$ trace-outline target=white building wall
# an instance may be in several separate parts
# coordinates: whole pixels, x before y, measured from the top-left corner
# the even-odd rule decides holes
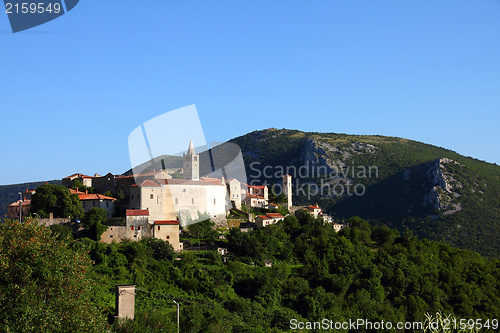
[[[131,191],[130,209],[145,209],[149,210],[150,221],[161,220],[176,220],[178,216],[184,226],[188,215],[188,220],[197,221],[205,214],[212,218],[221,215],[225,215],[226,209],[226,186],[222,184],[220,185],[171,184],[170,185],[133,187]]]

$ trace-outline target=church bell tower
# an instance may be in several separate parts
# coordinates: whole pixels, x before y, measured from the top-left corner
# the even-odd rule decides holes
[[[183,154],[183,167],[184,179],[191,180],[199,180],[199,154],[195,154],[194,145],[191,139],[188,148],[187,154]]]

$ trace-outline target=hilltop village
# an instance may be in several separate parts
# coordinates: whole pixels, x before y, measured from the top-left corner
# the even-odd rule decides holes
[[[92,176],[76,173],[62,179],[62,185],[68,188],[71,193],[77,195],[85,213],[96,207],[104,209],[107,213],[109,221],[107,228],[100,237],[100,241],[107,243],[119,242],[125,239],[136,240],[146,237],[159,238],[170,242],[176,252],[184,249],[179,239],[179,234],[182,228],[201,221],[209,219],[219,228],[239,227],[243,231],[265,227],[283,220],[286,215],[301,209],[307,210],[316,218],[321,217],[325,223],[331,223],[336,231],[343,229],[343,224],[336,224],[318,205],[302,206],[293,206],[292,197],[292,176],[283,175],[281,187],[282,192],[278,200],[271,200],[268,186],[250,185],[238,179],[234,179],[200,177],[200,159],[191,140],[187,152],[182,157],[184,167],[176,169],[166,169],[132,175],[116,175],[109,173],[103,176],[96,174]],[[27,189],[21,199],[7,206],[8,217],[14,219],[30,215],[31,200],[36,191]],[[42,220],[45,224],[68,223],[68,218],[54,218],[51,213],[50,218]],[[122,220],[126,223],[112,223]]]

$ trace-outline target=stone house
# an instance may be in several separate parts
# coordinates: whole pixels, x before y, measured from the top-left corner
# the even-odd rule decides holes
[[[81,194],[78,194],[80,200],[82,204],[82,207],[85,213],[94,207],[102,208],[106,210],[108,214],[108,218],[112,217],[114,212],[116,199],[111,197],[105,196],[101,194],[94,194],[85,193]]]
[[[173,246],[174,250],[178,252],[183,250],[183,243],[180,242],[179,237],[180,229],[180,225],[179,221],[175,220],[165,220],[161,221],[154,221],[154,237],[167,241]]]
[[[318,217],[322,212],[322,210],[316,202],[316,205],[314,206],[310,205],[306,207],[311,213],[314,217],[314,218],[318,218]]]
[[[28,216],[30,210],[31,200],[27,199],[22,199],[24,200],[18,200],[15,202],[7,206],[7,217],[13,219],[19,219],[19,218],[20,206],[21,208],[22,217],[24,220],[24,217]]]
[[[79,180],[84,186],[91,187],[93,186],[93,181],[92,183],[93,177],[91,176],[85,175],[81,173],[76,173],[74,174],[69,176],[62,179],[62,185],[67,187],[70,188],[73,186],[73,181],[75,180]]]
[[[257,228],[262,228],[269,225],[275,224],[278,222],[283,220],[284,218],[285,217],[278,213],[267,213],[264,215],[260,215],[255,218],[255,224]]]

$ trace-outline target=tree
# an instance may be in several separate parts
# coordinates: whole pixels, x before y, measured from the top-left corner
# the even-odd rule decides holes
[[[59,241],[66,243],[70,243],[73,239],[72,230],[70,226],[58,224],[54,224],[49,227],[49,228],[53,236],[54,237]]]
[[[85,215],[83,221],[83,225],[86,230],[90,233],[90,238],[95,239],[93,240],[99,241],[102,234],[107,228],[103,223],[107,221],[108,215],[106,210],[102,208],[98,207],[92,207]]]
[[[188,232],[192,237],[200,239],[213,239],[217,238],[218,234],[218,232],[212,228],[216,224],[209,219],[207,220],[192,224],[187,227],[188,231]]]
[[[176,255],[174,250],[171,244],[167,241],[161,239],[155,238],[144,238],[140,241],[144,243],[152,250],[152,255],[154,259],[159,260],[173,260]]]
[[[80,180],[76,179],[74,179],[72,183],[72,189],[78,189],[78,191],[86,192],[91,193],[95,193],[95,189],[93,187],[89,187],[83,184]]]
[[[36,220],[29,219],[24,223],[9,220],[0,227],[0,320],[3,332],[105,332],[106,319],[91,302],[92,283],[90,277],[92,265],[87,253],[80,251],[74,251],[65,244],[55,239],[48,228],[39,224]]]
[[[111,191],[107,191],[102,194],[105,196],[106,196],[114,198],[115,196]]]
[[[53,213],[54,217],[60,217],[64,218],[69,217],[83,216],[84,212],[79,199],[78,195],[70,193],[69,189],[60,185],[45,184],[38,187],[35,194],[33,196],[31,202],[30,213],[39,215],[40,217],[44,218],[48,217],[49,213]]]

